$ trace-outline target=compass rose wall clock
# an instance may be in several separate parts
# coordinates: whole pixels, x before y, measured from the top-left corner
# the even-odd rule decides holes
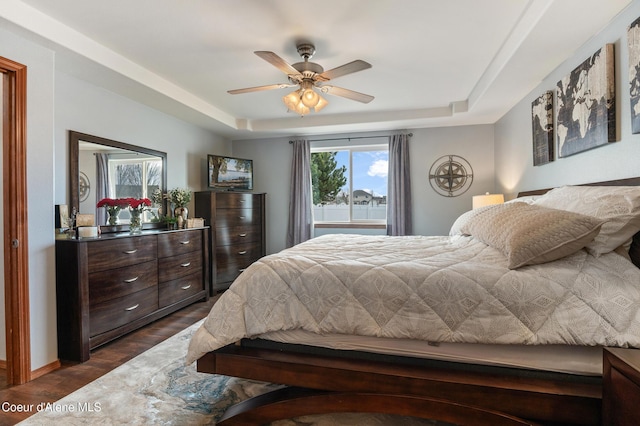
[[[79,201],[81,202],[85,201],[88,197],[90,192],[90,182],[86,174],[82,172],[79,172]]]
[[[464,194],[470,187],[473,181],[473,171],[468,161],[461,157],[454,155],[446,155],[437,159],[433,164],[429,172],[429,181],[431,186],[439,195],[447,197],[454,197]]]

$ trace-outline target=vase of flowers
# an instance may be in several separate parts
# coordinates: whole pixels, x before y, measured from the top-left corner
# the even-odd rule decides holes
[[[142,229],[141,217],[143,212],[151,206],[151,201],[147,198],[138,199],[130,198],[129,201],[130,223],[129,222],[130,234],[134,235],[141,233]]]
[[[150,199],[152,203],[152,209],[150,210],[152,215],[153,215],[152,222],[161,222],[163,219],[163,202],[166,197],[160,188],[156,188],[152,193]],[[156,208],[155,213],[153,208]]]
[[[119,224],[119,214],[122,209],[128,207],[129,203],[128,199],[124,198],[110,199],[112,198],[102,198],[97,204],[97,208],[105,207],[108,216],[107,219],[107,225],[114,226]]]
[[[186,223],[188,215],[188,210],[186,206],[190,202],[191,198],[191,192],[189,189],[179,188],[175,188],[169,191],[168,196],[169,201],[175,206],[174,215],[178,222],[178,228],[182,228]]]

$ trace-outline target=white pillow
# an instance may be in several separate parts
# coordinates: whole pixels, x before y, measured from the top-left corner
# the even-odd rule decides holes
[[[552,190],[536,200],[534,205],[542,206],[584,214],[598,218],[604,221],[599,234],[586,247],[591,254],[596,256],[613,251],[621,246],[630,244],[633,235],[640,230],[640,187],[636,186],[563,186]]]
[[[601,220],[581,214],[522,203],[507,203],[500,205],[495,205],[472,211],[477,213],[472,215],[461,227],[460,231],[464,234],[471,235],[506,255],[509,269],[515,269],[522,266],[549,262],[570,255],[583,248],[587,243],[591,242],[600,230]]]
[[[451,228],[449,232],[449,236],[462,235],[468,235],[461,231],[466,225],[470,219],[481,213],[486,210],[492,207],[492,205],[488,205],[490,206],[485,206],[468,211],[459,216],[454,223]]]

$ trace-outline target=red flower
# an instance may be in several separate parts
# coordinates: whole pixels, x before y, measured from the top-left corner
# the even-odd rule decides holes
[[[114,199],[108,198],[104,198],[97,203],[97,207],[112,207],[125,208],[130,207],[134,209],[149,207],[152,205],[150,199],[146,198],[137,199],[133,198],[120,198]]]
[[[140,207],[144,207],[145,206],[150,207],[152,203],[151,203],[150,199],[146,198],[138,199],[131,198],[127,200],[130,202],[128,203],[130,207],[136,209]]]
[[[107,198],[103,198],[97,203],[97,207],[112,207],[125,208],[129,206],[129,200],[131,199],[125,198],[119,198],[115,199]]]

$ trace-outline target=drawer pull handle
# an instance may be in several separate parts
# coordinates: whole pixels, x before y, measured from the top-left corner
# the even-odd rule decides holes
[[[247,253],[247,252],[248,251],[244,250],[237,253],[240,255],[243,255]]]
[[[190,240],[185,240],[187,241],[181,241],[180,244],[185,245],[189,244],[190,242]]]
[[[181,287],[182,290],[186,290],[190,288],[191,286],[191,284],[184,286]]]
[[[128,254],[133,254],[137,252],[138,250],[139,249],[134,249],[132,250],[128,250],[123,252],[123,253]]]
[[[184,263],[179,266],[183,267],[187,267],[190,266],[191,262],[186,262],[188,263]]]
[[[139,276],[136,276],[136,277],[128,279],[122,280],[126,283],[131,283],[136,281],[137,279],[138,281]]]
[[[243,220],[244,218],[245,220],[245,216],[239,216],[239,219]]]
[[[133,306],[125,309],[127,311],[132,311],[139,307],[139,304],[137,304]]]
[[[246,233],[243,233],[239,234],[239,237],[245,237],[248,235]]]

